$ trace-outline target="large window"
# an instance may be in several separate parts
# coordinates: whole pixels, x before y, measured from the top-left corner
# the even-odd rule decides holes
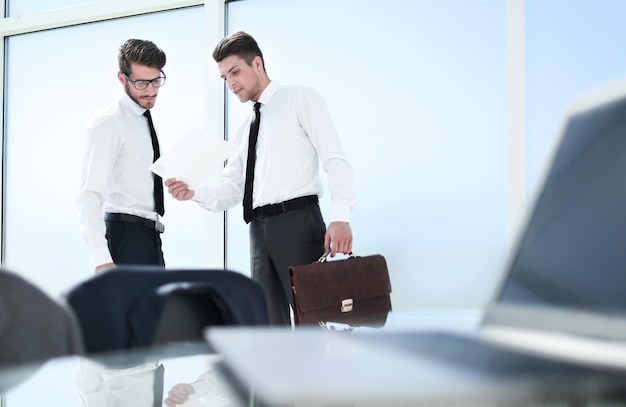
[[[507,189],[519,187],[506,184],[511,165],[507,160],[506,54],[525,54],[526,169],[528,197],[534,195],[553,147],[563,111],[571,99],[590,89],[624,76],[626,61],[619,39],[626,8],[620,0],[587,1],[493,0],[399,0],[387,3],[352,0],[248,0],[227,3],[226,31],[246,30],[257,38],[264,52],[269,76],[280,83],[312,85],[326,97],[355,172],[355,185],[359,201],[352,218],[356,255],[381,253],[387,258],[392,278],[395,309],[422,307],[480,307],[489,300],[502,271],[507,247]],[[201,6],[8,37],[6,44],[4,266],[30,277],[52,293],[59,292],[92,273],[92,266],[80,239],[74,205],[83,143],[83,127],[90,116],[114,98],[121,89],[115,77],[117,48],[127,37],[151,38],[168,53],[167,80],[154,112],[164,149],[188,129],[222,122],[221,107],[212,105],[221,94],[202,80],[218,76],[204,39],[207,22]],[[202,266],[208,254],[221,256],[221,242],[204,240],[206,212],[193,204],[168,200],[164,249],[168,266]],[[227,212],[226,266],[245,274],[249,272],[248,234],[239,206]],[[505,49],[505,6],[524,2],[524,49]],[[53,2],[12,1],[7,11],[13,16],[90,3],[86,0],[57,0]],[[227,137],[235,131],[252,108],[229,95],[226,100]],[[322,198],[322,209],[328,220],[329,195]],[[206,5],[218,11],[217,0]],[[113,8],[117,1],[104,1]],[[210,33],[222,35],[212,26]]]
[[[5,267],[25,276],[55,295],[93,274],[93,266],[80,237],[75,201],[79,185],[79,175],[84,143],[83,128],[90,117],[115,99],[122,90],[117,78],[117,53],[121,44],[128,38],[151,39],[167,53],[167,63],[164,69],[168,77],[153,112],[163,151],[191,127],[204,128],[204,89],[205,67],[204,37],[205,21],[202,6],[16,36],[8,38],[7,55],[5,161]],[[200,267],[203,263],[203,211],[194,205],[174,201],[168,197],[166,201],[165,232],[162,238],[166,262],[169,267]]]
[[[626,55],[623,44],[626,28],[623,23],[626,16],[626,3],[620,0],[584,1],[552,0],[547,2],[540,0],[526,0],[526,48],[527,72],[526,85],[528,164],[528,188],[532,195],[541,182],[545,166],[558,140],[558,131],[564,111],[572,100],[593,89],[626,76]]]
[[[399,309],[422,307],[480,307],[490,298],[506,249],[506,178],[504,1],[426,0],[401,0],[385,3],[354,0],[251,0],[228,3],[228,32],[244,30],[256,37],[263,51],[269,76],[281,84],[310,84],[325,96],[354,169],[356,190],[359,202],[353,213],[354,250],[357,255],[380,253],[386,256],[392,279],[394,308]],[[248,271],[248,235],[239,208],[229,211],[227,222],[227,266]],[[230,95],[228,99],[228,127],[231,135],[253,108]],[[328,221],[329,198],[326,194],[321,205]]]
[[[11,17],[33,13],[49,11],[67,7],[96,2],[97,0],[11,0],[5,2],[9,4],[7,8],[9,18]]]

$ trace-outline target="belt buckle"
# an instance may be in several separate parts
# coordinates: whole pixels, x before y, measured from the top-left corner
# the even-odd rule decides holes
[[[164,233],[165,227],[164,229],[164,224],[157,220],[155,220],[154,223],[154,229],[158,232],[160,233]]]

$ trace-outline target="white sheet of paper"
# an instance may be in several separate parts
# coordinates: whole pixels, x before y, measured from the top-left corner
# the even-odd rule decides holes
[[[193,128],[187,132],[169,148],[150,166],[150,170],[165,180],[171,178],[184,181],[192,188],[211,177],[221,170],[226,159],[237,150],[233,143],[208,135],[204,131]]]

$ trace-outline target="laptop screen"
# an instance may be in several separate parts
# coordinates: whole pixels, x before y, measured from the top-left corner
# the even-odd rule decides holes
[[[500,304],[548,305],[606,314],[626,314],[626,94],[573,113],[565,119],[561,140],[516,252],[510,264],[510,269],[497,300]]]

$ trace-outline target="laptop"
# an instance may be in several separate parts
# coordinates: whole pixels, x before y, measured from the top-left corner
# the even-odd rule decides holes
[[[205,335],[210,344],[225,357],[221,370],[234,387],[253,392],[262,405],[361,405],[365,406],[475,403],[524,405],[552,402],[569,402],[626,401],[626,80],[592,92],[573,103],[564,118],[557,147],[547,168],[543,182],[507,265],[499,288],[476,331],[466,332],[382,329],[348,333],[325,332],[318,328],[279,329],[207,328]]]

